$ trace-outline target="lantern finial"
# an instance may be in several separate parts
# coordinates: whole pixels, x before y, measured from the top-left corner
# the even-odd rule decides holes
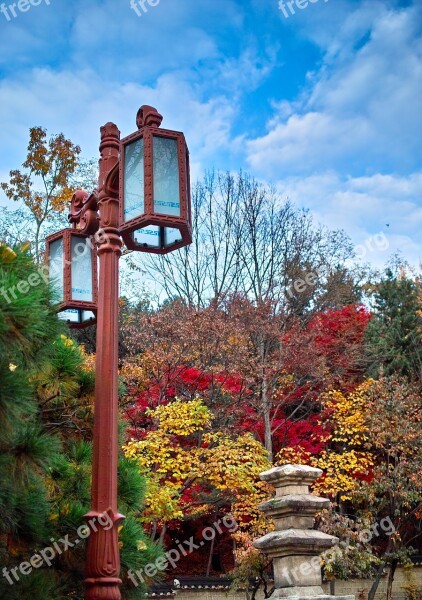
[[[153,127],[160,127],[163,120],[163,116],[159,113],[156,108],[148,105],[143,105],[138,111],[136,119],[136,123],[139,130],[140,129],[146,126]]]

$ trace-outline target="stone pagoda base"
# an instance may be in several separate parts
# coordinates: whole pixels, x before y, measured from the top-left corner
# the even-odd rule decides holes
[[[323,472],[319,469],[298,465],[287,465],[280,467],[276,467],[261,474],[261,479],[270,483],[276,488],[276,497],[259,505],[260,510],[272,518],[275,525],[275,531],[269,533],[254,542],[254,546],[273,559],[275,589],[270,600],[286,598],[298,600],[354,600],[355,596],[332,596],[325,594],[322,588],[321,565],[320,555],[338,543],[338,538],[313,529],[315,516],[321,510],[329,505],[329,500],[312,495],[309,491],[309,487]]]

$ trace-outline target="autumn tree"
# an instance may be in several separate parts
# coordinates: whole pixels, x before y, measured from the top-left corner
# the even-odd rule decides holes
[[[324,580],[373,579],[376,575],[377,569],[383,561],[375,554],[373,544],[377,542],[380,528],[379,524],[373,522],[372,515],[368,513],[356,516],[340,513],[333,503],[329,509],[323,511],[317,516],[316,525],[319,530],[339,538],[339,544],[321,556]],[[390,531],[390,523],[387,524],[386,530]]]
[[[324,474],[314,485],[314,490],[318,493],[327,495],[338,502],[351,500],[354,492],[358,487],[361,479],[369,476],[374,462],[373,454],[365,448],[365,443],[370,439],[370,432],[366,417],[366,410],[368,394],[373,384],[372,380],[368,380],[347,395],[333,390],[325,392],[320,399],[322,406],[322,410],[319,417],[322,429],[315,428],[310,432],[310,437],[321,444],[318,454],[311,453],[304,444],[288,446],[281,450],[277,457],[280,464],[287,462],[304,462],[312,466],[322,469]]]
[[[310,440],[311,429],[318,429],[318,417],[321,411],[319,397],[323,391],[334,385],[346,390],[353,389],[361,380],[363,369],[362,361],[363,337],[370,315],[363,307],[351,305],[342,309],[314,313],[310,321],[304,323],[297,319],[292,320],[287,327],[284,315],[276,312],[272,303],[256,307],[250,302],[237,298],[226,306],[231,318],[236,321],[240,335],[247,340],[245,357],[238,369],[247,379],[251,392],[249,404],[254,407],[256,416],[260,419],[255,425],[259,432],[261,418],[263,423],[263,438],[270,456],[289,444],[300,445],[301,440]]]
[[[186,248],[161,257],[145,257],[140,267],[137,255],[131,257],[132,267],[147,272],[152,280],[163,290],[167,298],[180,298],[197,309],[206,307],[212,299],[218,306],[228,295],[243,294],[255,303],[274,301],[288,313],[303,314],[320,296],[325,303],[332,302],[339,285],[325,287],[332,273],[342,273],[342,305],[356,300],[358,292],[352,279],[346,275],[345,259],[352,257],[351,243],[342,231],[333,232],[314,224],[310,215],[284,200],[270,187],[259,183],[246,173],[233,174],[211,172],[195,185],[193,191],[193,243]],[[314,274],[312,282],[299,291],[294,286],[296,279]]]
[[[251,359],[255,366],[254,378],[265,430],[265,444],[271,458],[273,453],[271,431],[274,382],[282,369],[283,337],[295,319],[308,320],[319,307],[340,306],[355,301],[359,294],[352,275],[345,266],[346,259],[352,256],[351,244],[343,233],[330,231],[313,223],[311,216],[283,199],[270,187],[259,183],[243,172],[236,175],[225,173],[209,173],[195,187],[193,197],[194,219],[194,241],[191,246],[162,257],[148,257],[146,269],[170,298],[175,296],[198,310],[206,308],[210,302],[228,312],[227,306],[240,297],[245,313],[251,324],[248,345],[255,352]],[[341,282],[341,295],[337,294]],[[254,327],[259,320],[260,327]]]
[[[214,427],[225,430],[232,428],[246,430],[248,423],[255,422],[255,429],[261,436],[267,448],[271,448],[272,437],[279,428],[282,405],[290,401],[296,386],[295,378],[286,373],[283,366],[286,356],[282,353],[288,351],[276,326],[277,322],[271,303],[257,308],[249,300],[236,297],[227,301],[220,307],[213,305],[198,311],[180,301],[168,303],[162,309],[141,314],[137,312],[129,315],[122,328],[126,355],[121,371],[129,392],[125,399],[125,404],[131,416],[141,410],[178,396],[189,400],[199,393],[215,416]],[[263,356],[258,352],[263,336],[267,338],[267,353]],[[264,390],[268,403],[268,411],[264,411],[262,385],[263,378],[268,387]],[[304,396],[301,401],[303,407],[306,401]]]
[[[211,431],[212,414],[199,397],[189,401],[176,400],[146,411],[146,417],[155,423],[155,427],[140,433],[140,440],[131,439],[124,447],[125,456],[137,461],[140,471],[147,479],[146,506],[142,521],[150,526],[152,537],[164,539],[169,523],[175,520],[187,521],[211,515],[215,521],[219,515],[231,512],[240,526],[247,530],[261,518],[257,509],[258,502],[265,498],[264,486],[259,480],[259,473],[268,468],[269,464],[264,447],[251,434],[233,435]],[[208,560],[208,573],[211,564]],[[210,556],[214,550],[211,545]]]
[[[237,369],[248,360],[246,348],[247,340],[242,337],[242,333],[236,322],[224,311],[213,306],[197,311],[181,301],[168,302],[162,309],[124,311],[125,315],[121,328],[122,337],[121,348],[122,361],[121,374],[128,391],[121,406],[131,412],[156,406],[177,396],[189,401],[199,394],[214,414],[214,427],[226,430],[236,426],[244,410],[250,393],[246,377]]]
[[[153,310],[123,310],[121,353],[123,357],[121,372],[129,393],[124,397],[124,406],[132,413],[178,396],[189,400],[199,393],[215,416],[214,426],[220,428],[236,428],[246,432],[251,426],[270,452],[292,443],[299,444],[301,439],[309,439],[309,430],[317,426],[317,417],[320,411],[317,399],[322,390],[334,384],[347,391],[359,383],[362,372],[362,338],[370,314],[362,307],[352,306],[315,315],[307,325],[294,320],[286,333],[283,328],[284,316],[276,313],[271,302],[257,306],[245,297],[235,296],[226,300],[219,307],[213,304],[199,311],[179,300]]]
[[[372,469],[372,478],[367,481],[362,481],[358,490],[354,495],[354,503],[361,502],[363,507],[371,513],[375,521],[385,516],[391,517],[394,527],[394,534],[389,537],[382,551],[382,563],[379,573],[388,566],[389,572],[387,590],[387,599],[391,600],[394,575],[399,561],[405,562],[414,547],[420,547],[422,531],[422,453],[421,436],[422,410],[420,385],[409,384],[407,380],[396,376],[375,381],[369,391],[366,412],[366,424],[370,434],[364,445],[374,454],[374,465]],[[373,598],[379,581],[377,577],[369,594]]]
[[[14,243],[22,240],[22,235],[26,241],[33,233],[34,246],[33,253],[38,263],[41,259],[42,239],[45,234],[45,226],[48,222],[52,222],[67,210],[74,191],[71,180],[78,166],[78,157],[81,151],[79,146],[75,145],[61,133],[51,136],[48,141],[46,130],[41,127],[32,127],[29,133],[29,141],[26,159],[22,166],[23,170],[11,170],[9,181],[0,184],[7,197],[15,202],[22,203],[17,215],[10,215],[8,221],[16,221],[16,216],[23,227],[21,231],[15,231],[15,236],[20,239],[10,240]]]
[[[319,394],[324,389],[336,389],[347,392],[352,390],[364,380],[366,365],[364,358],[365,346],[365,335],[372,316],[366,307],[359,305],[351,304],[339,309],[331,309],[315,312],[307,323],[296,321],[285,336],[284,342],[288,349],[286,353],[286,367],[288,371],[297,373],[303,380],[307,377]]]
[[[313,487],[318,493],[328,495],[340,505],[347,506],[356,517],[348,525],[337,516],[337,527],[349,532],[351,538],[359,529],[359,522],[381,523],[384,518],[391,521],[391,531],[386,535],[374,538],[371,543],[377,561],[368,561],[367,548],[352,545],[350,557],[340,549],[335,564],[329,565],[335,572],[353,556],[372,572],[376,562],[380,565],[370,593],[373,598],[383,571],[387,566],[389,571],[387,595],[390,599],[395,570],[399,561],[406,563],[415,546],[419,547],[421,542],[422,494],[421,482],[422,460],[420,425],[422,420],[421,390],[419,386],[397,376],[378,380],[368,380],[347,394],[332,390],[323,396],[324,448],[315,456],[304,447],[284,448],[278,455],[279,462],[295,461],[303,462],[323,469],[323,475]]]

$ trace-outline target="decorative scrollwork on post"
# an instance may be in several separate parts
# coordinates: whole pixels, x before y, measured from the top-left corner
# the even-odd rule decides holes
[[[98,207],[98,195],[96,190],[90,194],[83,190],[77,190],[74,194],[71,201],[71,208],[68,219],[71,224],[82,232],[88,235],[94,235],[98,231],[100,226],[99,222]]]

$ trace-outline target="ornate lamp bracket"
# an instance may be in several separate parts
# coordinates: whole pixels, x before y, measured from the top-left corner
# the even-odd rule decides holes
[[[98,194],[95,189],[91,194],[83,190],[77,190],[74,194],[71,201],[71,209],[68,218],[69,222],[76,228],[86,235],[95,235],[98,231],[100,227],[100,223],[98,211]]]

